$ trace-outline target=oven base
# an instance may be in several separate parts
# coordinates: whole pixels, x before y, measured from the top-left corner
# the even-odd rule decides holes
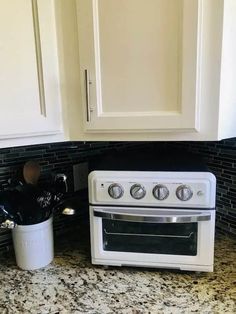
[[[139,267],[152,268],[173,269],[184,271],[188,271],[207,272],[213,272],[213,265],[197,265],[181,264],[153,263],[138,262],[126,261],[117,261],[113,260],[97,259],[92,259],[92,264],[96,265],[113,266],[120,266],[118,267],[127,266]]]

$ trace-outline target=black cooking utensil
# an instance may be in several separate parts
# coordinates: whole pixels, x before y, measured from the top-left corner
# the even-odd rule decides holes
[[[20,199],[21,201],[20,195],[18,191],[14,190],[15,191],[1,191],[0,194],[0,210],[1,220],[4,219],[9,219],[14,221],[18,224],[21,224],[22,222],[22,218],[19,213],[18,210],[18,209],[20,205]]]

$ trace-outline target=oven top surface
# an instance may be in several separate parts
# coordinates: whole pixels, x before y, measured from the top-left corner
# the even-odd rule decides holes
[[[196,155],[183,150],[172,150],[158,151],[158,150],[149,148],[143,151],[134,149],[126,152],[115,152],[106,156],[100,156],[102,157],[93,161],[95,162],[91,162],[91,171],[95,170],[114,171],[150,171],[187,172],[204,172],[208,171],[207,167],[203,161],[200,157]]]

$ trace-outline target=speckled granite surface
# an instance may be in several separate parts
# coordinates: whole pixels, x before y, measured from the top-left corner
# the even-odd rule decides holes
[[[83,233],[78,230],[74,232],[73,237],[57,240],[55,259],[52,264],[43,269],[35,271],[23,271],[17,268],[13,256],[9,255],[0,258],[0,314],[11,313],[30,313],[34,314],[59,313],[65,314],[74,313],[84,313],[98,314],[113,313],[136,314],[155,314],[168,313],[179,314],[198,313],[205,314],[222,313],[231,314],[236,312],[236,241],[231,239],[218,238],[216,243],[215,258],[215,273],[192,273],[152,269],[132,268],[113,268],[105,269],[101,266],[91,266],[88,243]]]

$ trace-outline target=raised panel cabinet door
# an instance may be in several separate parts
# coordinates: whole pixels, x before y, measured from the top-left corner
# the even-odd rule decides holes
[[[134,132],[145,131],[149,132],[164,131],[188,131],[198,132],[198,61],[199,45],[198,36],[201,24],[201,0],[195,0],[77,0],[78,32],[79,37],[82,99],[84,110],[85,127],[86,131],[117,132]]]
[[[14,138],[27,136],[40,135],[61,132],[60,109],[59,86],[58,82],[55,28],[53,20],[53,1],[49,0],[0,0],[0,139]]]

